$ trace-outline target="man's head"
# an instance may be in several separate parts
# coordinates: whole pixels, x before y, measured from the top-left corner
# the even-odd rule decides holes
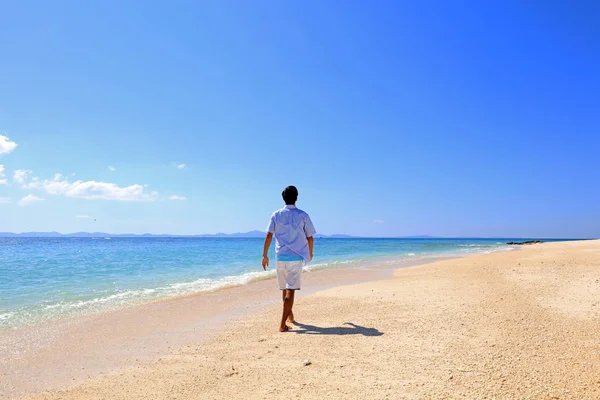
[[[296,187],[294,186],[288,186],[283,190],[282,195],[284,201],[286,205],[295,205],[296,202],[298,197],[298,191]]]

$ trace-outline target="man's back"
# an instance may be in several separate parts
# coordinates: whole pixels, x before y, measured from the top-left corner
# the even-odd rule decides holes
[[[299,209],[292,205],[286,205],[285,207],[273,213],[269,225],[268,232],[273,233],[276,239],[276,252],[279,260],[299,260],[303,259],[308,262],[310,258],[307,238],[312,236],[316,233],[311,220],[307,213]]]

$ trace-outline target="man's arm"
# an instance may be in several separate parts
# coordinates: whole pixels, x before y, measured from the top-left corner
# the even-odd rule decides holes
[[[312,222],[308,214],[304,214],[306,215],[304,229],[308,242],[310,261],[312,261],[313,255],[313,250],[314,244],[313,235],[317,233]]]
[[[268,255],[268,251],[270,247],[272,240],[273,233],[269,232],[266,235],[264,245],[262,263],[263,268],[266,272],[266,267],[268,266],[269,262]],[[312,246],[309,244],[311,251],[311,259],[312,257]]]

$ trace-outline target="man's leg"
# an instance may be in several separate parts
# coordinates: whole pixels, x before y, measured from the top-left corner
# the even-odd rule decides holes
[[[280,326],[280,332],[284,332],[290,330],[290,327],[286,325],[286,321],[292,313],[292,306],[293,308],[295,290],[283,290],[283,309],[282,318]]]
[[[294,317],[293,310],[292,310],[289,315],[286,322],[293,323],[295,322]],[[287,290],[282,290],[282,298],[283,302],[285,302],[286,294]],[[293,299],[292,301],[292,308],[293,306]],[[293,293],[295,291],[292,291],[292,295]]]

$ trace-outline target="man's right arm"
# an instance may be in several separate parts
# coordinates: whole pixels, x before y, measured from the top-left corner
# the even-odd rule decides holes
[[[275,227],[276,223],[275,218],[275,213],[270,217],[269,225],[267,229],[267,233],[265,239],[263,252],[262,265],[265,272],[267,267],[269,263],[268,255],[268,251],[271,244],[273,235],[275,232]]]
[[[313,257],[313,253],[314,241],[313,236],[309,236],[311,237],[307,237],[308,244],[309,250],[310,260],[311,262]]]
[[[270,247],[272,240],[273,233],[269,232],[266,235],[264,245],[262,263],[263,268],[266,272],[266,267],[268,266],[269,262],[268,255],[268,251]]]

